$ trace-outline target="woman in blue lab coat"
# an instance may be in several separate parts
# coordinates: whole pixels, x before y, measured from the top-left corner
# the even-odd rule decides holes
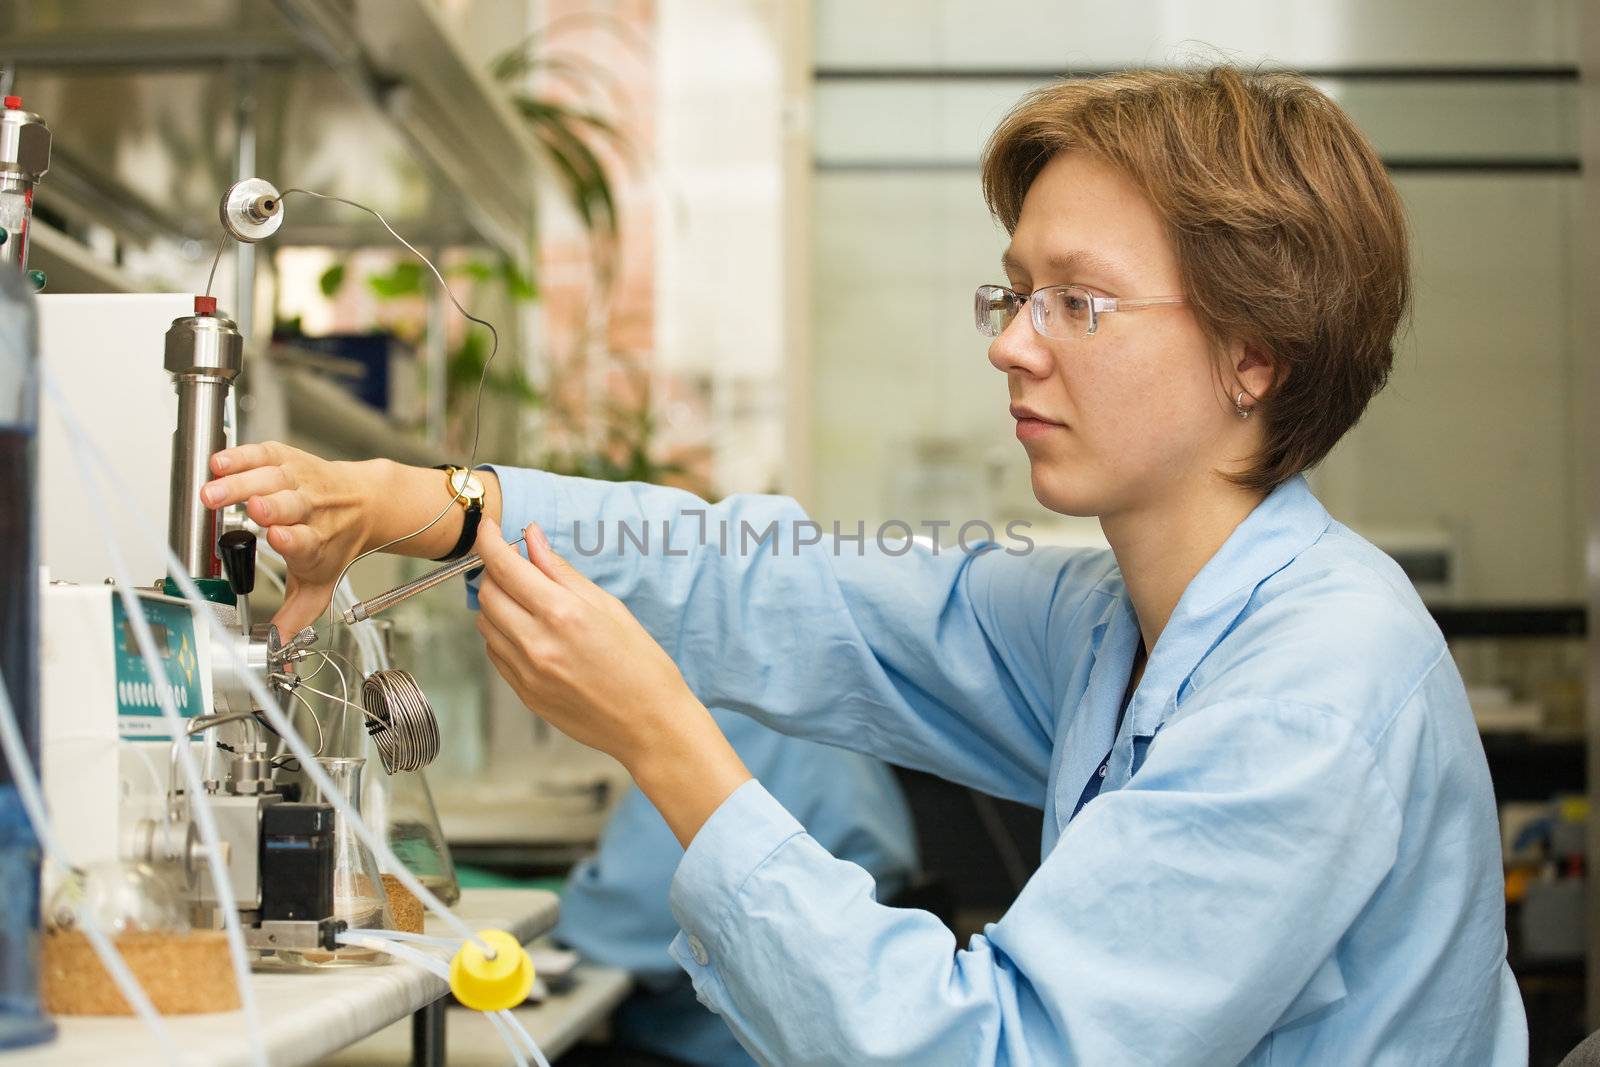
[[[1386,381],[1408,295],[1407,241],[1400,202],[1373,149],[1334,103],[1302,79],[1223,68],[1129,73],[1057,84],[1028,96],[1002,121],[983,154],[983,192],[1010,236],[1004,283],[978,289],[975,321],[1004,380],[1037,499],[1059,513],[1098,516],[1112,551],[1045,551],[1011,536],[983,551],[922,549],[851,530],[819,532],[791,500],[740,495],[713,507],[680,492],[495,468],[488,490],[479,626],[495,666],[540,716],[621,760],[687,849],[673,879],[674,955],[754,1057],[769,1064],[1525,1064],[1527,1023],[1505,957],[1502,877],[1492,787],[1463,688],[1440,634],[1397,566],[1325,512],[1304,481]],[[961,948],[929,914],[881,906],[864,871],[827,854],[743,767],[705,707],[738,710],[781,730],[860,750],[1044,809],[1043,861],[1007,914]],[[218,455],[210,502],[244,501],[296,573],[282,623],[304,625],[321,609],[337,570],[360,549],[418,528],[449,499],[438,474],[389,464],[331,465],[278,446],[246,446]],[[664,544],[591,554],[599,529],[645,522]],[[443,522],[405,547],[435,556],[448,550],[460,527]],[[506,545],[500,527],[527,528],[531,562]]]

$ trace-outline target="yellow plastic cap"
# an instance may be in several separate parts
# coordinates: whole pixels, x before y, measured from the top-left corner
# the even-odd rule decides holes
[[[491,947],[496,956],[490,960],[476,941],[466,941],[453,958],[450,968],[450,987],[456,999],[469,1008],[483,1012],[506,1010],[519,1006],[528,996],[534,979],[534,969],[528,954],[514,936],[502,930],[480,930],[477,935]]]

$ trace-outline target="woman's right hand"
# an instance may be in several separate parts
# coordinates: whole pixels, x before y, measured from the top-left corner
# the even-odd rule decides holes
[[[278,442],[244,444],[212,455],[209,465],[216,478],[201,488],[202,503],[213,510],[244,502],[248,516],[264,529],[268,544],[285,559],[288,571],[284,604],[272,620],[286,637],[317,621],[331,600],[335,582],[348,564],[369,546],[378,518],[373,504],[386,477],[386,461],[346,462],[329,461]]]

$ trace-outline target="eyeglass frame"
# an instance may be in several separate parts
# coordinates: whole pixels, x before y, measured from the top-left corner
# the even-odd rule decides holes
[[[1070,340],[1081,335],[1075,334],[1063,336],[1048,333],[1040,326],[1045,313],[1042,294],[1060,290],[1072,290],[1083,294],[1088,299],[1089,315],[1088,328],[1082,336],[1091,337],[1097,332],[1099,314],[1104,312],[1133,311],[1162,306],[1181,306],[1187,304],[1186,298],[1179,296],[1168,296],[1137,298],[1122,298],[1096,295],[1086,286],[1074,283],[1037,288],[1025,297],[1008,287],[986,282],[974,291],[974,307],[975,325],[980,335],[992,338],[999,337],[1004,328],[999,332],[991,332],[986,328],[988,323],[988,309],[993,303],[984,299],[984,290],[996,290],[1007,295],[1019,304],[1026,301],[1030,308],[1030,321],[1037,334],[1055,339]],[[1012,318],[1021,310],[1020,305]]]

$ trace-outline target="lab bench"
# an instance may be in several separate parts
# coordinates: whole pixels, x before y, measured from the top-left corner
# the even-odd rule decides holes
[[[253,973],[251,979],[262,1023],[268,1061],[273,1067],[312,1064],[412,1015],[417,1038],[437,1034],[445,1016],[446,982],[415,964],[397,961],[382,965],[287,973]],[[115,1063],[123,1067],[164,1066],[167,1061],[142,1022],[133,1017],[79,1017],[57,1017],[58,1037],[49,1044],[0,1055],[4,1067],[62,1067],[92,1063]],[[558,917],[558,897],[548,891],[520,889],[467,889],[454,911],[475,928],[504,928],[526,943],[551,930]],[[176,1045],[211,1067],[251,1067],[253,1060],[241,1011],[165,1018]],[[450,931],[430,915],[427,932],[447,935]],[[406,1062],[404,1054],[385,1063]],[[431,1062],[421,1055],[416,1062]]]

